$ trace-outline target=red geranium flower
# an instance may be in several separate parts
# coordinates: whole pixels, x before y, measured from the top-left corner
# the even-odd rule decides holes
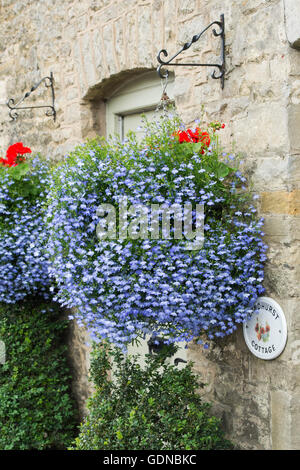
[[[207,148],[210,144],[210,137],[208,133],[209,132],[202,132],[201,137],[200,135],[199,141],[202,142]]]
[[[22,142],[19,142],[12,145],[7,149],[6,156],[5,158],[0,158],[0,163],[3,165],[11,167],[17,165],[21,162],[26,160],[23,156],[24,154],[31,153],[31,149],[28,147],[24,147]]]
[[[208,133],[209,132],[202,132],[200,128],[198,126],[194,131],[190,129],[188,129],[185,131],[178,131],[177,134],[179,139],[179,143],[188,142],[198,143],[202,143],[203,147],[201,152],[203,155],[204,151],[204,148],[207,148],[210,144],[210,137]]]
[[[190,137],[187,132],[183,131],[178,131],[177,134],[179,138],[179,143],[188,142],[192,141],[191,140]]]

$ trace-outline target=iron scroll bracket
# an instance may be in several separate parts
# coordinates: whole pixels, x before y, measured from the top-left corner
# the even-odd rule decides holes
[[[220,14],[220,21],[215,21],[209,24],[203,31],[198,34],[193,36],[191,41],[184,44],[181,49],[168,60],[163,60],[162,55],[167,58],[168,52],[164,49],[160,50],[157,56],[157,59],[160,65],[157,68],[157,72],[160,78],[167,78],[169,73],[167,69],[162,71],[162,67],[167,66],[190,66],[211,67],[215,68],[211,75],[213,79],[221,79],[221,88],[224,89],[225,69],[225,25],[224,14]],[[220,37],[221,41],[221,64],[185,63],[171,63],[175,58],[184,51],[190,48],[193,43],[197,42],[206,31],[214,25],[219,27],[218,32],[214,27],[212,31],[215,37]],[[215,70],[218,69],[218,72]]]
[[[15,104],[15,99],[11,98],[7,101],[7,105],[10,110],[9,114],[12,120],[16,120],[18,118],[18,114],[16,110],[32,109],[43,108],[48,108],[45,114],[50,117],[52,115],[54,122],[56,119],[55,101],[54,84],[54,79],[53,74],[51,71],[49,76],[44,77],[31,88],[30,91],[26,92],[24,96]],[[51,88],[51,96],[52,100],[51,104],[31,106],[20,106],[43,82],[47,88]]]

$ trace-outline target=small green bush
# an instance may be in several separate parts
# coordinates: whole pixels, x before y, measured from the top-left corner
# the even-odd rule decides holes
[[[74,450],[124,450],[193,450],[228,449],[232,448],[232,444],[226,440],[220,427],[220,421],[215,417],[209,415],[210,404],[203,403],[196,390],[204,384],[199,384],[197,378],[193,373],[190,364],[180,370],[166,361],[172,352],[171,347],[165,347],[163,351],[157,355],[146,355],[146,365],[143,369],[138,363],[138,356],[126,356],[119,350],[113,350],[106,345],[94,348],[91,371],[96,390],[88,405],[90,412],[81,426],[79,437],[75,439]],[[108,377],[113,363],[114,376],[112,380]]]
[[[63,344],[67,323],[61,319],[61,314],[58,307],[52,303],[47,303],[41,299],[28,298],[13,305],[0,304],[0,339],[5,343],[6,353],[6,362],[0,366],[0,449],[4,450],[51,449],[60,449],[65,448],[71,443],[75,436],[76,422],[76,412],[70,392],[70,374],[66,358],[66,348]]]

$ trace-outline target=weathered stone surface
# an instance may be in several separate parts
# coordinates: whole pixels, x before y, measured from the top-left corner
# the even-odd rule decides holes
[[[276,151],[285,154],[289,144],[288,139],[288,134],[287,113],[284,106],[275,102],[256,105],[250,105],[248,109],[247,117],[234,121],[232,126],[236,140],[239,144],[239,151],[255,154],[257,153],[262,154],[266,151]]]
[[[149,66],[152,62],[152,45],[151,38],[152,40],[151,31],[151,22],[150,9],[149,5],[144,7],[140,7],[138,17],[138,37],[137,41],[138,57],[138,61],[140,65],[145,66]]]
[[[205,27],[207,18],[200,14],[199,16],[189,19],[180,24],[180,28],[178,32],[177,42],[179,46],[183,46],[183,44],[188,43],[192,40],[193,36],[199,34]],[[206,34],[201,37],[198,41],[191,45],[191,47],[185,51],[184,55],[184,62],[188,58],[192,57],[197,52],[201,51],[202,54],[207,51],[212,51],[213,49],[212,42],[214,42],[216,48],[218,45],[218,40],[212,38],[210,34]],[[176,50],[175,48],[174,52],[175,54]]]
[[[288,169],[289,169],[291,164],[289,157],[274,157],[270,156],[265,158],[263,157],[257,158],[255,164],[256,168],[253,170],[251,179],[253,182],[253,190],[258,192],[264,191],[287,190],[290,184],[290,178]]]
[[[91,38],[89,33],[85,33],[82,38],[82,48],[83,66],[85,75],[85,79],[87,83],[88,87],[95,85],[96,81],[96,72],[94,64],[94,60],[92,50]]]
[[[136,46],[137,34],[137,14],[135,10],[126,15],[126,43],[127,41],[126,53],[127,65],[129,69],[135,67],[137,63],[137,50]]]
[[[101,10],[101,9],[109,4],[111,0],[91,0],[90,3],[90,7],[92,11],[94,11]]]
[[[103,45],[105,53],[107,69],[109,75],[115,74],[117,71],[117,66],[115,58],[114,42],[113,27],[111,23],[108,24],[108,25],[103,28]]]
[[[272,391],[271,394],[272,431],[272,450],[292,450],[291,441],[291,396],[289,392],[280,390],[276,391]]]
[[[290,140],[291,150],[294,152],[300,153],[300,131],[299,133],[300,125],[300,104],[290,105],[288,109],[289,130]]]
[[[68,351],[70,362],[72,369],[72,389],[78,403],[81,418],[86,414],[86,401],[92,390],[92,385],[89,379],[90,353],[91,348],[87,345],[90,340],[86,331],[78,327],[77,322],[72,321],[69,328]]]
[[[280,191],[268,192],[261,192],[261,209],[262,213],[283,214],[296,215],[300,215],[300,190],[295,190],[291,192]]]
[[[299,47],[298,1],[292,0],[192,0],[188,1],[160,0],[68,0],[64,2],[3,0],[1,4],[0,79],[0,143],[2,151],[11,143],[21,140],[35,152],[39,151],[57,160],[86,138],[105,133],[105,100],[128,77],[132,78],[136,72],[156,67],[156,53],[165,47],[170,56],[224,11],[226,28],[226,70],[225,89],[221,90],[219,81],[211,79],[211,69],[195,67],[168,67],[175,75],[174,95],[178,112],[186,124],[193,126],[195,119],[220,120],[227,125],[219,136],[227,152],[234,141],[236,151],[243,154],[253,191],[261,193],[259,212],[265,216],[265,239],[269,246],[265,285],[266,295],[273,296],[283,307],[287,317],[289,332],[287,348],[277,360],[265,362],[251,356],[245,344],[241,328],[232,336],[214,344],[206,352],[195,345],[190,348],[189,354],[201,379],[209,384],[199,392],[214,403],[214,409],[223,418],[228,436],[242,449],[299,448],[300,424],[299,394],[300,336],[299,303],[300,181],[300,52],[288,46]],[[9,97],[20,98],[38,79],[54,71],[57,117],[55,125],[41,110],[20,112],[18,121],[10,123],[5,103]],[[82,411],[88,391],[88,352],[85,345],[85,333],[79,333],[74,326],[70,341],[76,369],[75,387]],[[219,62],[219,40],[209,31],[178,58],[182,62]],[[31,98],[34,103],[45,99],[49,90],[39,89]]]
[[[94,50],[95,65],[97,73],[98,74],[97,79],[98,83],[101,82],[102,77],[104,72],[104,60],[102,50],[103,52],[103,43],[101,35],[101,33],[97,28],[92,34],[92,39]]]
[[[121,18],[115,22],[115,46],[116,56],[119,66],[121,70],[125,68],[126,63],[125,48],[125,43],[126,41],[124,32],[125,26],[125,20],[123,17]]]
[[[81,52],[81,46],[79,38],[78,39],[75,43],[73,49],[73,55],[74,59],[75,67],[77,74],[78,82],[80,90],[80,96],[84,96],[87,87],[84,75],[83,68]]]
[[[179,76],[175,82],[174,89],[174,95],[175,99],[179,101],[181,99],[186,101],[188,96],[191,92],[191,86],[192,84],[190,78],[187,76],[181,76],[180,78]]]
[[[196,0],[182,0],[179,5],[178,8],[178,15],[185,15],[193,13],[195,9],[196,5]]]

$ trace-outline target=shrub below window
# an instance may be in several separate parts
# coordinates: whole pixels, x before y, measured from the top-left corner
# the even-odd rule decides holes
[[[117,349],[112,350],[108,345],[94,347],[91,367],[92,377],[96,390],[89,402],[89,413],[81,426],[79,437],[75,439],[74,449],[80,450],[206,450],[229,449],[233,447],[222,432],[220,420],[209,414],[210,404],[202,402],[197,390],[202,386],[192,371],[191,363],[179,370],[176,366],[168,364],[167,358],[174,353],[175,346],[166,346],[158,355],[146,355],[146,365],[142,368],[138,362],[138,356],[127,356]],[[114,374],[112,381],[109,377],[112,363]]]
[[[42,298],[30,298],[12,305],[0,304],[0,339],[4,342],[6,351],[6,362],[0,366],[0,449],[4,450],[51,449],[61,449],[67,447],[74,438],[76,426],[76,408],[70,392],[70,373],[66,357],[66,348],[63,344],[67,325],[66,321],[60,320],[61,312],[57,305],[50,303],[45,303]]]

